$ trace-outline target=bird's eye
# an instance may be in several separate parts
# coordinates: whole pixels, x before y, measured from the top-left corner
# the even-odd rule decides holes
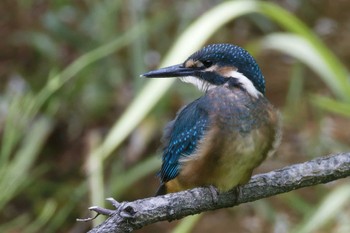
[[[208,67],[212,66],[213,62],[210,60],[205,60],[201,62],[203,63],[202,64],[207,68],[210,68]]]

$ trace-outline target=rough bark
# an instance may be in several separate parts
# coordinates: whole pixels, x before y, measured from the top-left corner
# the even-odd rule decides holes
[[[216,195],[213,195],[212,189],[204,187],[166,195],[138,200],[132,202],[114,203],[116,210],[111,211],[97,207],[93,207],[90,209],[103,214],[111,215],[105,222],[89,231],[89,233],[102,233],[111,232],[120,233],[129,232],[159,221],[179,219],[189,215],[197,214],[205,211],[234,206],[244,203],[249,202],[309,186],[325,183],[349,176],[350,174],[350,153],[341,153],[325,157],[318,158],[307,162],[286,167],[263,174],[254,175],[249,183],[243,186],[238,189]]]

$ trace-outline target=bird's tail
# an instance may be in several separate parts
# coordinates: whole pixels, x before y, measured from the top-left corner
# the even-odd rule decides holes
[[[165,195],[167,192],[167,188],[165,184],[166,183],[161,183],[155,195],[156,196]]]

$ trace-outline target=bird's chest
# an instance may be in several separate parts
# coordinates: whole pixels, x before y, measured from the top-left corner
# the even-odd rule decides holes
[[[187,162],[184,166],[182,175],[188,179],[199,185],[214,185],[222,191],[226,191],[238,185],[246,183],[249,179],[254,168],[262,162],[271,148],[275,139],[275,132],[276,115],[271,105],[264,99],[254,99],[240,92],[236,93],[227,92],[225,93],[216,93],[207,100],[210,125],[204,137],[197,150],[193,160]],[[197,175],[192,175],[194,170]]]

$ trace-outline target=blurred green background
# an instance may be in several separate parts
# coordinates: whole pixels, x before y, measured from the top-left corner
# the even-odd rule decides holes
[[[77,233],[86,231],[105,219],[101,217],[90,223],[76,222],[76,218],[89,217],[88,207],[94,205],[106,206],[104,198],[112,196],[118,200],[131,200],[152,196],[157,188],[158,181],[155,175],[160,165],[160,140],[163,126],[174,117],[180,107],[201,95],[195,88],[172,79],[150,80],[139,78],[140,74],[157,67],[179,63],[194,51],[208,43],[233,43],[245,47],[256,57],[266,78],[268,99],[283,113],[283,141],[275,156],[266,160],[255,172],[260,173],[335,152],[350,151],[350,84],[348,70],[350,66],[350,2],[338,0],[302,1],[198,1],[103,0],[99,1],[79,0],[74,1],[2,0],[0,4],[0,89],[0,126],[1,134],[0,167],[0,232],[18,233],[55,232]],[[153,224],[136,232],[277,232],[350,232],[349,178],[328,184],[304,189],[231,208],[210,212],[176,221]]]

